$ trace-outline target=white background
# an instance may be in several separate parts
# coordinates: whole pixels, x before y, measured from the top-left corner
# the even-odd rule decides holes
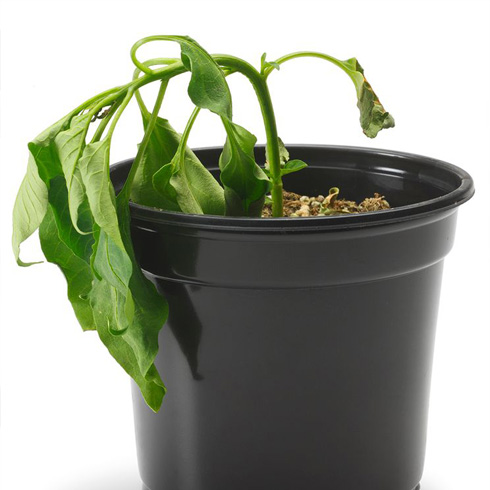
[[[282,139],[289,143],[317,143],[383,147],[429,155],[463,166],[476,179],[477,195],[460,209],[456,245],[446,261],[437,337],[425,476],[422,482],[422,490],[488,490],[490,486],[488,463],[490,459],[489,276],[490,102],[490,2],[470,1],[280,1],[177,2],[29,1],[1,2],[1,175],[0,179],[1,325],[1,375],[0,486],[2,490],[140,490],[135,454],[129,381],[105,350],[94,333],[82,333],[65,297],[65,282],[54,266],[45,264],[25,269],[16,267],[10,249],[11,208],[27,162],[27,142],[80,102],[105,89],[126,82],[133,72],[128,50],[135,40],[150,34],[190,34],[212,53],[224,52],[242,56],[256,65],[265,50],[270,60],[289,52],[303,49],[324,51],[343,60],[356,55],[385,107],[395,116],[397,128],[382,132],[375,141],[367,140],[359,129],[354,87],[339,69],[317,60],[296,60],[269,77]],[[230,78],[236,120],[264,140],[258,108],[248,83],[236,76]],[[192,108],[185,95],[185,78],[172,84],[164,104],[165,114],[180,131]],[[142,130],[135,109],[133,121],[123,118],[112,156],[114,162],[133,155]],[[225,137],[216,116],[202,114],[189,141],[193,146],[221,144]],[[179,53],[177,48],[163,43],[153,50],[142,50],[141,57]],[[35,238],[23,248],[26,260],[40,254]]]

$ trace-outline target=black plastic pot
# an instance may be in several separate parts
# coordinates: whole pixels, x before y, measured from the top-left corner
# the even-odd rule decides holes
[[[334,217],[259,219],[183,215],[132,205],[132,235],[140,266],[169,300],[170,318],[160,335],[160,354],[155,362],[169,390],[158,415],[147,408],[136,387],[133,391],[137,446],[141,478],[150,490],[411,490],[417,487],[423,470],[433,348],[443,259],[452,247],[458,206],[470,198],[474,191],[469,174],[447,163],[415,155],[372,149],[316,146],[288,146],[292,158],[302,158],[310,167],[285,179],[286,189],[311,195],[326,194],[331,186],[339,186],[350,199],[361,199],[375,192],[383,193],[395,209],[375,213]],[[196,151],[205,165],[216,170],[220,149],[214,148]],[[123,182],[131,161],[116,165],[112,173],[117,186]]]

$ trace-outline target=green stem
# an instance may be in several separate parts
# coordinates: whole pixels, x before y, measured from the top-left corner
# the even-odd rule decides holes
[[[143,62],[143,66],[144,65],[149,67],[157,65],[170,65],[174,63],[178,63],[180,60],[173,58],[155,58]],[[135,97],[142,113],[147,116],[150,114],[141,96],[139,90],[135,90]],[[139,75],[141,72],[141,68],[135,68],[133,75],[133,81],[138,79]]]
[[[193,111],[186,125],[174,157],[172,160],[173,170],[176,171],[176,166],[181,165],[183,169],[185,165],[185,155],[187,144],[188,139],[192,128],[197,117],[200,111],[200,108],[196,106]],[[174,158],[177,154],[179,158]]]
[[[212,55],[218,64],[234,71],[239,72],[246,76],[252,84],[256,93],[262,113],[267,140],[266,146],[271,176],[271,182],[272,186],[271,193],[273,202],[272,207],[273,217],[283,217],[283,187],[281,173],[277,127],[270,93],[266,81],[266,77],[262,76],[252,65],[239,58],[227,55]]]
[[[102,120],[99,124],[95,132],[91,142],[95,142],[100,140],[103,134],[105,129],[115,113],[118,108],[119,108],[121,101],[114,101],[108,113]]]
[[[88,108],[95,103],[104,99],[112,94],[120,91],[124,87],[115,87],[105,91],[87,100],[80,105],[72,111],[72,114],[77,114],[84,110]]]
[[[128,176],[120,194],[120,199],[125,202],[129,200],[131,187],[135,177],[138,168],[148,145],[157,120],[158,116],[168,84],[168,80],[162,80],[155,104],[143,138],[140,144],[135,158],[132,165]]]
[[[127,91],[123,100],[119,106],[115,114],[110,126],[106,137],[111,140],[116,126],[122,114],[129,103],[134,94],[134,89],[130,88]]]
[[[180,145],[180,146],[184,148],[187,146],[187,142],[190,134],[190,132],[198,115],[200,111],[200,108],[196,106],[193,111],[187,123],[181,138]]]
[[[338,59],[323,53],[308,51],[302,51],[288,54],[276,60],[275,63],[280,65],[290,60],[305,57],[312,57],[322,59],[330,62],[334,64],[340,68],[344,71],[349,74],[344,65],[342,61]],[[264,70],[264,77],[267,78],[271,72],[276,68],[273,67],[269,67]]]

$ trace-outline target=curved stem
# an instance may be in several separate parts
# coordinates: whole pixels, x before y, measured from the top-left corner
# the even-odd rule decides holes
[[[267,140],[267,154],[270,168],[272,188],[271,190],[273,205],[272,204],[273,217],[279,217],[283,216],[283,189],[281,173],[279,149],[277,127],[270,93],[265,78],[250,64],[239,58],[227,55],[213,55],[213,57],[218,64],[227,68],[235,72],[239,72],[246,76],[252,84],[256,93],[262,113]]]
[[[310,57],[319,58],[330,62],[334,64],[343,70],[346,71],[345,67],[341,60],[338,59],[323,53],[306,51],[287,54],[274,62],[280,65],[290,60],[305,57]],[[264,77],[267,78],[271,72],[276,68],[273,67],[269,67],[264,70]]]
[[[153,70],[151,74],[146,74],[134,80],[124,87],[132,87],[134,91],[148,84],[157,80],[169,80],[174,77],[188,71],[184,66],[181,61],[176,61],[176,62],[157,70]]]
[[[156,72],[150,68],[147,64],[139,61],[136,56],[136,53],[141,46],[150,42],[157,41],[169,41],[178,42],[180,41],[189,42],[188,37],[187,39],[183,36],[176,36],[158,35],[145,37],[139,40],[133,45],[130,51],[131,60],[132,60],[136,67],[146,74],[152,75]]]
[[[72,111],[73,114],[77,114],[84,110],[88,108],[93,104],[98,101],[105,98],[110,95],[120,91],[123,87],[115,87],[113,88],[105,91],[85,101]]]
[[[193,111],[186,125],[183,133],[180,140],[179,145],[173,158],[172,159],[172,163],[173,171],[176,171],[176,167],[180,165],[185,165],[185,153],[190,132],[198,115],[200,111],[200,108],[196,106]]]
[[[154,58],[149,60],[148,60],[143,63],[144,65],[149,67],[157,65],[170,65],[174,63],[178,63],[180,60],[173,58]],[[139,90],[135,90],[135,97],[137,101],[139,107],[142,113],[143,114],[148,116],[150,114],[140,94]],[[141,72],[140,68],[135,68],[133,75],[133,81],[138,79]]]
[[[108,132],[108,137],[112,137],[116,125],[120,117],[134,94],[138,89],[147,84],[160,79],[162,81],[167,81],[176,76],[187,71],[181,62],[176,62],[159,70],[155,70],[150,74],[148,74],[134,80],[126,85],[121,89],[121,93],[125,93],[125,97],[115,115]],[[117,98],[113,96],[114,99]]]
[[[201,109],[200,108],[196,106],[193,111],[187,123],[181,138],[180,144],[184,149],[187,145],[187,143],[190,133],[190,132],[199,113]]]

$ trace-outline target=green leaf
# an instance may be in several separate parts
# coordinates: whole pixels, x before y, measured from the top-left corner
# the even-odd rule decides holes
[[[79,162],[80,173],[85,187],[91,212],[94,220],[97,224],[112,240],[118,248],[123,248],[119,230],[119,226],[115,204],[115,193],[110,178],[109,160],[110,154],[110,139],[106,138],[100,141],[88,144],[85,148]]]
[[[166,301],[158,292],[154,284],[144,276],[136,260],[131,239],[129,206],[126,198],[120,194],[116,199],[121,236],[127,252],[133,264],[133,273],[130,280],[130,289],[133,295],[134,303],[134,314],[132,323],[129,329],[120,336],[121,340],[125,341],[132,351],[139,367],[139,372],[135,371],[134,366],[125,367],[118,357],[118,360],[126,370],[131,368],[133,378],[139,386],[147,403],[154,411],[158,411],[166,390],[154,365],[154,361],[158,352],[158,339],[159,333],[168,316],[168,305]],[[121,343],[121,348],[127,352],[126,346]],[[113,339],[113,346],[119,341]]]
[[[180,211],[180,208],[176,202],[175,196],[168,198],[166,197],[169,190],[159,192],[153,185],[153,175],[170,162],[178,149],[180,141],[180,135],[174,130],[166,119],[157,118],[156,124],[145,152],[136,173],[131,189],[131,199],[135,202],[144,205],[172,211]],[[151,114],[147,113],[142,113],[145,130],[147,128]]]
[[[181,58],[184,65],[191,73],[191,78],[188,89],[189,96],[194,104],[199,107],[208,109],[217,114],[230,119],[232,118],[232,107],[231,94],[223,71],[207,51],[194,40],[187,36],[168,36],[168,39],[173,40],[179,43],[181,48]]]
[[[126,334],[116,336],[111,333],[108,328],[103,326],[104,319],[111,315],[110,305],[106,301],[110,299],[110,295],[107,291],[107,283],[95,282],[93,298],[95,298],[93,303],[96,322],[101,326],[96,328],[100,338],[113,357],[130,376],[132,377],[139,387],[146,402],[153,411],[157,412],[159,409],[166,391],[164,384],[161,379],[154,364],[152,364],[144,374],[141,374],[133,347],[126,341]],[[134,316],[138,319],[138,313]]]
[[[225,188],[226,214],[233,216],[260,216],[264,202],[265,196],[269,186],[269,179],[262,169],[255,163],[254,152],[256,138],[244,128],[227,120],[222,118],[225,129],[227,133],[227,138],[219,162],[221,173],[220,178]]]
[[[22,182],[15,201],[13,213],[13,227],[12,244],[14,255],[18,264],[22,266],[28,266],[39,262],[24,263],[20,258],[20,245],[36,231],[41,223],[47,211],[48,199],[48,190],[51,179],[62,173],[60,163],[54,143],[55,136],[69,125],[72,115],[69,114],[44,131],[28,144],[29,152],[29,157],[26,174]]]
[[[168,315],[167,303],[158,293],[154,285],[144,277],[136,261],[131,243],[129,207],[127,192],[118,202],[109,175],[109,160],[110,138],[85,146],[85,131],[90,123],[88,116],[76,116],[71,114],[51,127],[29,144],[30,156],[27,171],[14,207],[14,223],[13,246],[17,259],[20,245],[39,225],[41,246],[47,260],[59,266],[67,280],[68,296],[83,330],[97,330],[101,339],[115,358],[139,385],[148,404],[155,412],[159,409],[165,392],[165,388],[155,367],[154,362],[158,349],[158,334]],[[85,230],[80,234],[75,227]]]
[[[95,325],[92,308],[88,298],[92,285],[92,280],[93,276],[89,263],[78,256],[65,244],[59,235],[67,231],[60,229],[60,222],[56,220],[52,207],[49,207],[43,221],[40,226],[39,235],[42,249],[45,256],[48,261],[59,266],[66,279],[68,288],[68,297],[71,303],[77,318],[83,330],[95,330]],[[68,222],[70,219],[67,209]]]
[[[92,234],[79,234],[73,225],[70,216],[68,200],[68,193],[65,178],[61,175],[51,180],[49,192],[49,204],[57,225],[57,233],[62,242],[77,256],[89,264],[94,240]],[[92,216],[90,212],[87,200],[85,199],[81,206],[80,220],[86,229],[92,230]]]
[[[15,258],[18,264],[22,266],[27,266],[39,263],[40,262],[23,262],[20,258],[20,245],[37,230],[43,219],[46,213],[48,202],[48,190],[45,184],[39,176],[37,167],[35,163],[34,158],[30,155],[26,174],[22,182],[15,201],[13,212],[13,224],[12,245]]]
[[[160,168],[153,176],[152,180],[154,188],[166,201],[166,209],[176,210],[191,214],[201,214],[224,215],[225,211],[225,202],[223,190],[217,181],[188,147],[184,147],[180,136],[173,129],[168,122],[160,119],[154,131],[159,142],[172,141],[172,146],[178,141],[178,147],[171,161]]]
[[[128,329],[132,322],[134,313],[134,303],[129,284],[133,269],[133,264],[124,246],[120,232],[116,206],[115,192],[110,179],[109,169],[110,139],[106,139],[87,145],[79,162],[80,169],[87,195],[90,208],[94,221],[94,236],[95,240],[92,258],[92,267],[99,281],[106,283],[101,290],[105,291],[110,295],[106,298],[111,307],[107,316],[104,321],[104,327],[108,327],[113,334],[120,334]],[[101,288],[92,290],[91,295],[95,294]]]
[[[294,160],[290,160],[286,162],[284,168],[281,169],[281,175],[286,175],[303,169],[308,166],[308,165],[304,162],[300,160],[296,159]]]
[[[351,78],[354,83],[356,88],[358,101],[357,105],[360,111],[360,121],[364,134],[370,138],[374,138],[382,128],[383,129],[394,127],[395,123],[393,118],[389,113],[385,111],[377,96],[364,76],[364,71],[356,58],[352,58],[342,62],[340,62],[343,68]]]
[[[133,270],[133,264],[124,247],[119,247],[104,230],[96,226],[95,229],[95,237],[94,254],[92,262],[92,266],[100,280],[105,280],[111,287],[111,294],[114,299],[113,306],[114,318],[108,318],[107,322],[114,333],[117,334],[127,329],[132,321],[134,310],[133,299],[129,288],[129,284]]]
[[[154,286],[143,276],[134,256],[130,234],[130,223],[129,207],[126,194],[117,199],[109,175],[109,155],[110,139],[86,145],[79,165],[94,222],[94,241],[91,265],[95,275],[89,295],[89,301],[94,313],[94,319],[99,336],[116,360],[135,380],[139,384],[148,403],[153,409],[157,409],[165,392],[163,384],[153,364],[158,350],[158,333],[167,317],[167,306],[165,300],[159,295]]]
[[[81,230],[78,223],[79,209],[86,199],[85,195],[85,191],[79,169],[77,165],[82,154],[85,144],[85,139],[91,120],[91,114],[84,114],[73,118],[69,129],[61,132],[56,136],[55,141],[56,146],[62,166],[68,190],[70,216],[75,227],[81,234],[86,230]]]
[[[38,168],[39,175],[48,187],[50,179],[62,174],[62,169],[55,142],[55,138],[60,132],[65,130],[69,126],[72,116],[71,114],[66,116],[44,131],[28,144],[29,150],[33,157]]]

